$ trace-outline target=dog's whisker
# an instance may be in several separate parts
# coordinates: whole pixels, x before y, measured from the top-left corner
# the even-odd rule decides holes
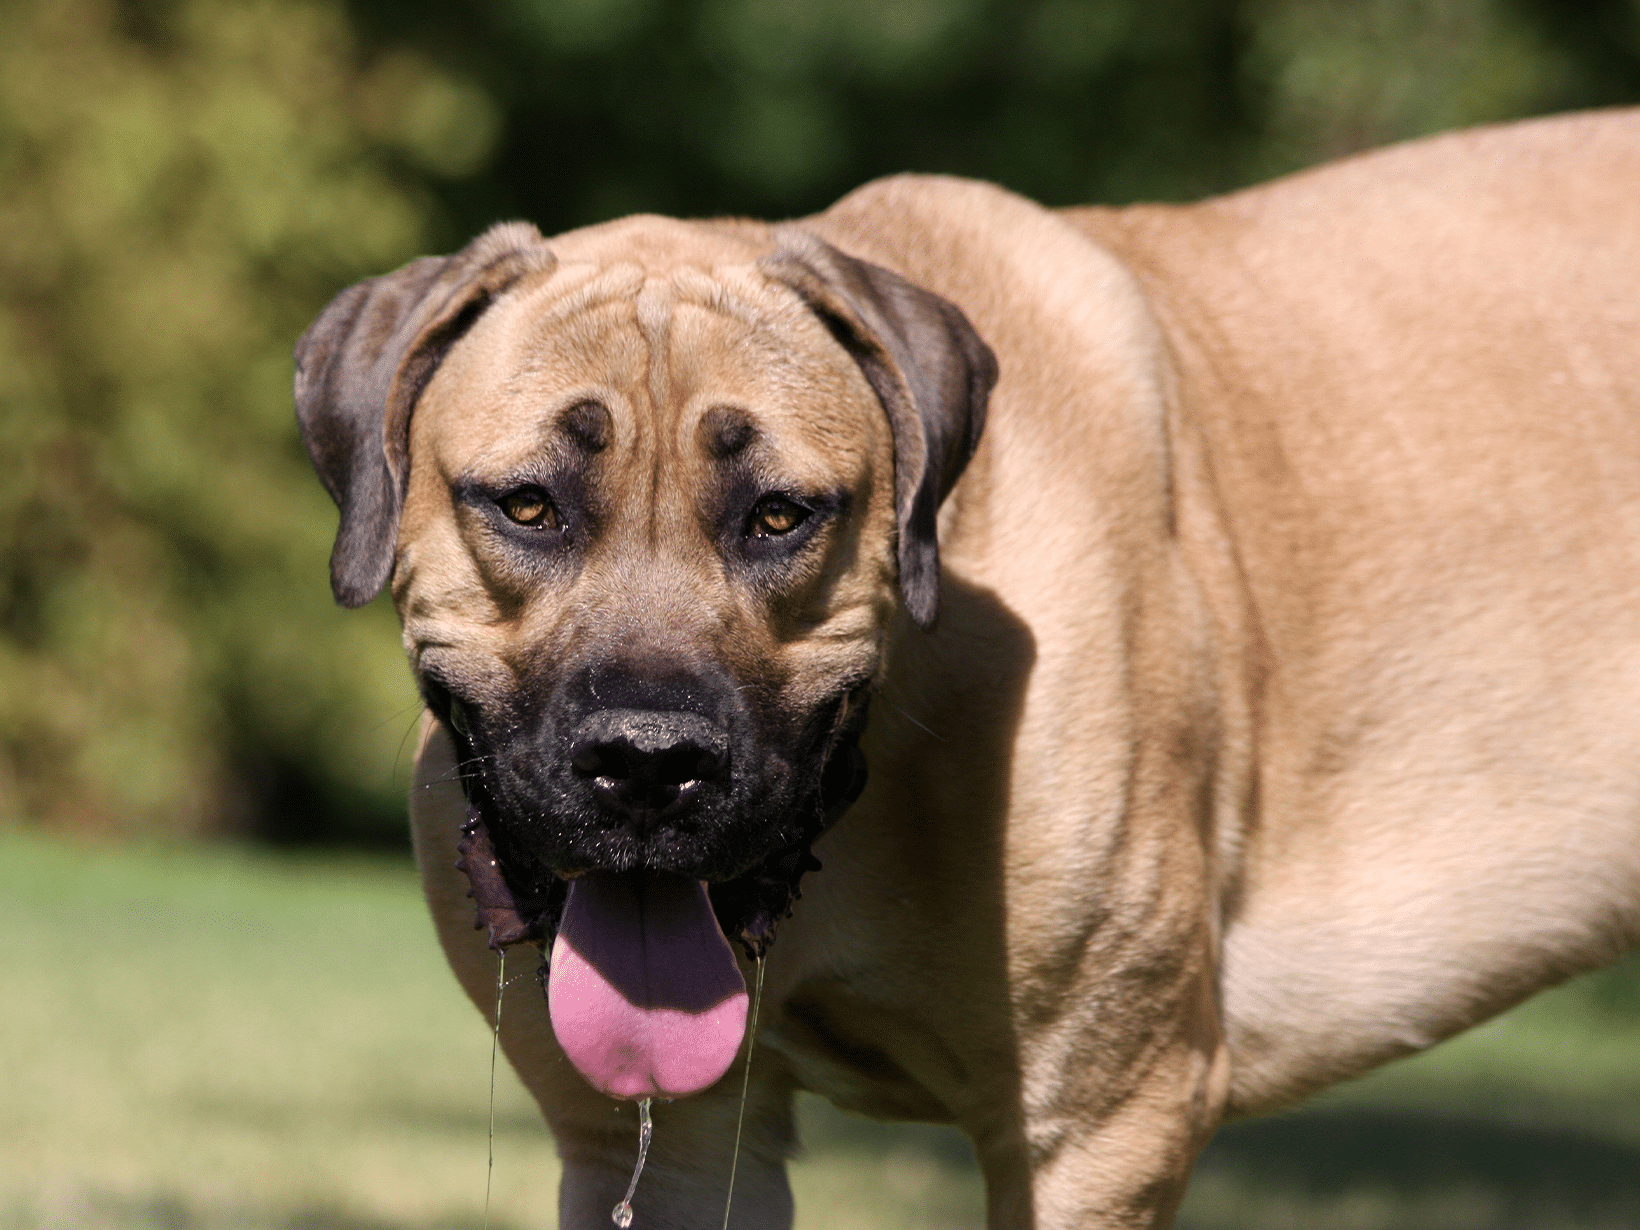
[[[456,764],[451,771],[439,777],[431,779],[424,784],[444,784],[459,781],[466,776],[468,770],[480,766],[492,757],[486,756],[480,756]]]
[[[391,787],[393,780],[397,777],[399,764],[405,746],[411,734],[416,728],[420,720],[419,712],[404,732],[397,747],[392,765],[388,775],[386,786]]]
[[[899,705],[885,695],[882,700],[908,721],[934,738],[945,743],[945,738],[919,720]]]
[[[422,710],[426,707],[420,697],[394,711],[377,723],[368,728],[371,733],[399,718],[406,712],[414,711],[418,722]]]

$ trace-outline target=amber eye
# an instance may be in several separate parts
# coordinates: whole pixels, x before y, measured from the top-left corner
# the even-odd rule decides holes
[[[539,488],[531,486],[518,489],[502,497],[498,502],[504,513],[515,523],[531,528],[554,528],[558,523],[557,513],[546,493]]]
[[[759,536],[778,536],[791,532],[809,516],[809,511],[781,496],[767,496],[754,507],[751,522],[752,534]]]

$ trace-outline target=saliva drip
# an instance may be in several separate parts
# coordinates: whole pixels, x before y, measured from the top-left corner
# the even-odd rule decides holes
[[[638,1101],[640,1123],[639,1146],[635,1168],[625,1195],[614,1207],[611,1214],[612,1221],[619,1230],[628,1230],[634,1220],[631,1202],[644,1167],[653,1131],[651,1112],[652,1099],[645,1098]]]
[[[489,1139],[483,1226],[487,1230],[488,1226],[493,1176],[495,1115],[495,1082],[502,1004],[506,984],[505,977],[506,948],[502,947],[499,953],[489,1089]]]
[[[723,1230],[728,1230],[742,1135],[744,1116],[748,1095],[753,1051],[755,1044],[758,1016],[763,988],[764,956],[760,952],[756,958],[757,973],[750,1020],[747,1032],[747,1050],[728,1188],[723,1221]]]
[[[756,1028],[763,987],[764,959],[760,954],[757,958],[757,974],[747,1037],[747,1059],[744,1072],[723,1225],[727,1230],[731,1208],[743,1127],[745,1107],[748,1099],[752,1052],[755,1045]],[[628,1230],[635,1218],[631,1203],[644,1167],[653,1133],[653,1123],[651,1113],[652,1099],[646,1098],[638,1101],[640,1121],[639,1149],[633,1174],[623,1198],[612,1208],[611,1219],[618,1230]]]

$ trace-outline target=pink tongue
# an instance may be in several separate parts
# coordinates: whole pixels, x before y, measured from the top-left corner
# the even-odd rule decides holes
[[[594,1087],[615,1098],[683,1097],[717,1082],[732,1063],[743,1038],[748,1005],[745,982],[713,914],[704,882],[666,873],[589,873],[571,881],[551,959],[547,1001],[555,1034],[572,1063]]]

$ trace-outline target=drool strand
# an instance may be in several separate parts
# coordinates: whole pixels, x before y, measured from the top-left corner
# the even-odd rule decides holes
[[[764,977],[764,955],[760,951],[755,958],[757,971],[750,1019],[747,1032],[747,1051],[729,1181],[722,1226],[724,1230],[728,1230],[742,1135],[744,1116],[748,1096],[753,1052]]]
[[[495,1081],[503,996],[506,985],[505,976],[505,964],[506,950],[503,946],[499,954],[489,1087],[489,1109],[488,1154],[483,1224],[484,1230],[488,1230],[494,1159],[495,1106]]]
[[[625,1195],[614,1207],[611,1214],[612,1221],[619,1230],[629,1230],[634,1216],[631,1202],[644,1167],[653,1131],[651,1112],[652,1099],[645,1098],[638,1101],[640,1122],[639,1147],[635,1168]]]

